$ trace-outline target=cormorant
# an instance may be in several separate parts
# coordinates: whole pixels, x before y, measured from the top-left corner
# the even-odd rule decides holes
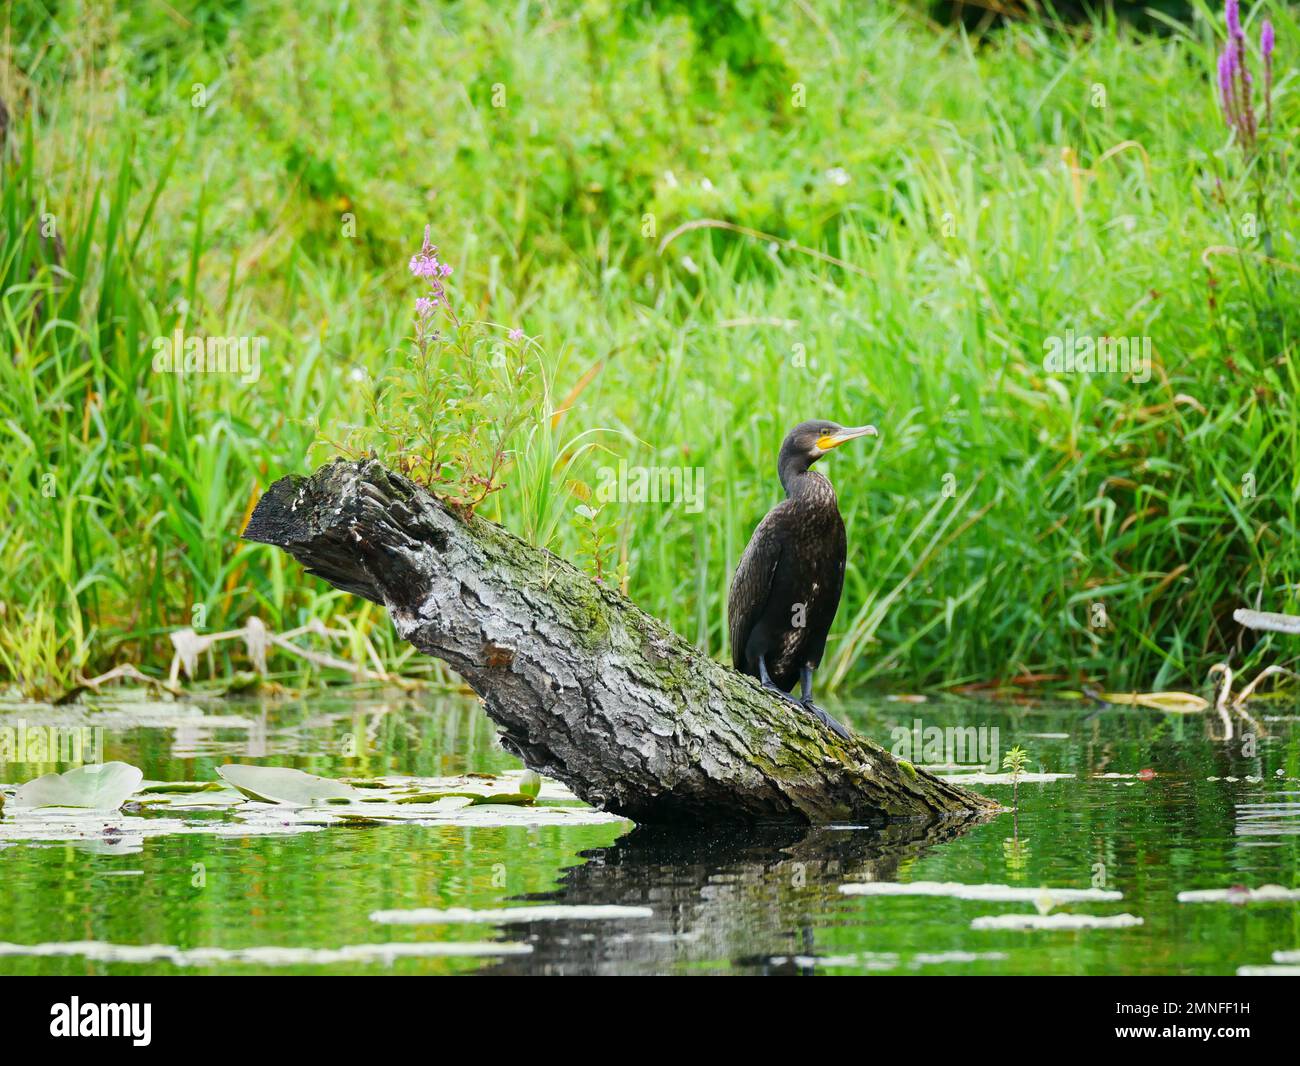
[[[858,437],[879,435],[874,425],[848,429],[830,421],[807,421],[790,430],[781,447],[778,463],[779,479],[788,496],[761,520],[738,564],[729,592],[728,617],[733,664],[739,671],[758,678],[764,687],[812,712],[838,734],[848,740],[850,733],[812,701],[812,672],[819,666],[841,595],[846,557],[846,534],[834,491],[827,478],[809,468],[830,450]],[[801,684],[801,697],[797,701],[789,694],[798,680]]]

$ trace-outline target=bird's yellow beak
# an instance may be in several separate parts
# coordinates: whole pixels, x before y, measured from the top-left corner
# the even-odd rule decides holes
[[[823,435],[817,439],[817,448],[822,451],[828,451],[841,445],[851,440],[866,436],[879,436],[877,429],[871,424],[860,427],[842,430],[834,434]]]

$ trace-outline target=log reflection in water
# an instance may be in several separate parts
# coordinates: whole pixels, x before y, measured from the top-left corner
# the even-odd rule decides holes
[[[512,957],[484,972],[496,974],[536,973],[590,975],[666,972],[682,965],[708,963],[756,966],[768,972],[796,972],[790,957],[818,955],[815,927],[850,904],[837,889],[846,882],[895,880],[900,864],[984,821],[986,817],[888,823],[882,826],[767,827],[750,829],[710,829],[692,833],[641,826],[611,846],[582,853],[586,862],[563,873],[559,891],[520,898],[569,905],[615,905],[651,907],[653,918],[588,922],[538,922],[508,926],[506,938],[530,943],[535,950],[529,955]],[[767,960],[774,956],[788,960],[775,966]]]

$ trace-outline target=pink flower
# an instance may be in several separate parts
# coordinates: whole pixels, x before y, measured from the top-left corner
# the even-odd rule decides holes
[[[428,280],[429,286],[427,294],[416,299],[416,313],[421,322],[426,321],[438,307],[444,306],[446,299],[445,290],[441,279],[452,275],[453,267],[438,260],[438,248],[431,243],[430,227],[426,225],[422,245],[418,253],[410,258],[408,265],[409,272],[416,277]]]

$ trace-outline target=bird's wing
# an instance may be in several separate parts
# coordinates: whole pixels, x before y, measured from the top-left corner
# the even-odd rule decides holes
[[[762,616],[770,595],[774,576],[782,551],[779,538],[770,535],[773,511],[760,523],[739,561],[730,588],[728,603],[729,634],[733,664],[737,670],[745,671],[745,650],[749,635]]]

